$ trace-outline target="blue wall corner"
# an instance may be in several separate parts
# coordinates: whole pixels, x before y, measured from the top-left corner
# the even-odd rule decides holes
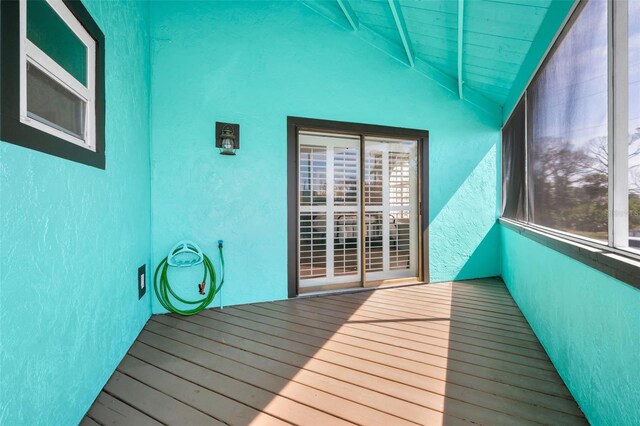
[[[0,262],[0,326],[2,335],[0,353],[0,424],[13,425],[55,424],[70,425],[78,423],[150,316],[149,292],[139,301],[136,287],[138,266],[149,262],[150,209],[148,108],[149,104],[148,4],[143,2],[101,2],[92,0],[84,3],[106,35],[106,170],[96,169],[6,143],[0,143],[0,224],[2,247]]]
[[[513,297],[532,327],[567,386],[592,425],[634,425],[640,418],[640,371],[638,367],[640,350],[640,291],[502,226],[502,275]]]

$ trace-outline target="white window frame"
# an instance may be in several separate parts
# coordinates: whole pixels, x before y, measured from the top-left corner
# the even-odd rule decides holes
[[[361,141],[353,138],[356,134],[334,134],[328,131],[324,132],[303,131],[304,141],[300,138],[297,148],[297,155],[299,159],[302,146],[326,148],[326,205],[301,205],[301,191],[297,193],[298,212],[297,233],[301,229],[300,214],[324,214],[326,219],[325,275],[307,278],[298,275],[298,289],[307,289],[320,286],[328,287],[362,282],[365,288],[367,283],[386,280],[411,279],[419,277],[419,190],[418,186],[419,172],[417,167],[410,171],[409,184],[410,201],[408,205],[395,205],[390,202],[390,179],[389,156],[390,152],[410,154],[410,161],[418,158],[419,143],[411,139],[364,136],[365,151],[373,146],[382,152],[382,205],[364,205],[365,213],[380,213],[382,217],[382,271],[367,271],[363,264],[366,241],[362,239],[363,233],[358,233],[356,250],[358,254],[357,265],[357,272],[353,274],[336,276],[334,269],[335,228],[334,215],[341,213],[355,213],[357,217],[357,228],[362,229],[362,202],[364,183],[360,181],[361,172],[360,167]],[[334,153],[336,148],[354,148],[357,153],[356,174],[358,178],[357,201],[355,205],[334,205]],[[390,268],[390,213],[402,210],[410,214],[410,243],[409,268],[395,270]],[[301,260],[302,244],[299,237],[297,248],[297,263]],[[298,164],[297,178],[300,182],[300,168]],[[398,145],[392,147],[384,142],[391,142]],[[402,144],[407,141],[414,142],[409,146]],[[333,140],[326,136],[337,136]]]
[[[324,276],[311,278],[299,277],[299,285],[300,289],[322,285],[336,285],[356,282],[361,280],[362,267],[361,256],[358,254],[357,265],[357,270],[356,274],[338,276],[334,275],[334,245],[335,231],[334,214],[339,213],[355,213],[357,217],[357,226],[360,230],[361,224],[360,204],[361,200],[360,185],[358,185],[356,205],[338,206],[334,205],[334,153],[336,148],[351,148],[356,150],[358,158],[356,165],[356,174],[360,177],[360,141],[351,135],[336,135],[338,139],[330,139],[325,136],[332,136],[331,132],[317,135],[305,132],[305,142],[298,145],[298,158],[302,146],[314,146],[326,148],[326,181],[327,191],[325,205],[302,206],[300,202],[302,198],[298,190],[298,206],[300,214],[325,214],[326,220],[326,254],[326,271]],[[361,234],[357,236],[357,253],[361,253]],[[300,258],[301,242],[298,240],[298,263]],[[300,220],[298,216],[298,233],[300,229]]]
[[[608,151],[609,219],[608,246],[624,249],[629,249],[629,174],[628,147],[629,125],[628,102],[629,81],[628,76],[628,1],[624,0],[608,1],[608,82],[609,86],[608,105]]]
[[[72,13],[61,0],[45,0],[46,2],[83,44],[87,50],[87,82],[86,87],[27,38],[27,0],[20,0],[20,122],[56,137],[95,152],[96,148],[96,112],[95,108],[96,88],[96,42]],[[74,136],[38,120],[28,116],[27,93],[27,63],[34,66],[85,102],[85,126],[83,139]]]
[[[405,153],[410,155],[410,161],[418,158],[418,142],[408,146],[403,144],[403,139],[372,137],[366,136],[365,141],[365,150],[377,149],[382,151],[382,192],[383,200],[381,205],[365,205],[365,213],[381,213],[383,220],[383,243],[382,247],[383,263],[381,271],[371,271],[366,273],[366,281],[377,281],[410,278],[418,276],[418,218],[419,214],[418,207],[418,169],[410,168],[409,183],[409,190],[410,196],[409,205],[395,205],[390,203],[390,174],[389,159],[390,153]],[[391,233],[390,226],[390,217],[392,212],[408,212],[410,216],[410,253],[409,268],[394,270],[390,269],[390,237]],[[395,143],[393,147],[385,142]]]

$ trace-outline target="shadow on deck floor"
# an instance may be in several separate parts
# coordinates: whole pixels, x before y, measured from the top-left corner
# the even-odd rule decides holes
[[[161,315],[152,317],[87,414],[81,424],[126,425],[163,424],[180,425],[269,424],[337,425],[350,423],[376,425],[539,424],[587,424],[584,417],[501,280],[483,279],[264,303],[209,310],[192,317]]]

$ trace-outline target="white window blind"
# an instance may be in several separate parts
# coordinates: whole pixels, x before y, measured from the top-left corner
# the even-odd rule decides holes
[[[299,208],[300,214],[299,227],[299,265],[300,287],[356,282],[360,280],[360,192],[359,188],[360,160],[359,137],[332,135],[306,132],[299,135]]]
[[[418,200],[417,141],[371,138],[364,138],[365,152],[362,156],[360,135],[349,136],[312,132],[299,132],[299,270],[300,288],[337,285],[362,285],[362,264],[364,254],[366,283],[393,279],[418,277],[418,229],[419,221]],[[361,186],[364,190],[364,205],[360,198]],[[363,218],[365,241],[362,245],[362,223]],[[361,162],[365,168],[362,174],[360,168]]]
[[[417,162],[417,142],[366,138],[365,143],[365,201],[366,223],[365,255],[366,259],[366,280],[371,281],[418,277],[418,227]]]

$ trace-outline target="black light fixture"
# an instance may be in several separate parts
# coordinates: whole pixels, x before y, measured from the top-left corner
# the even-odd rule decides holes
[[[236,155],[236,150],[239,149],[239,124],[226,123],[216,122],[216,147],[220,149],[220,155]]]

